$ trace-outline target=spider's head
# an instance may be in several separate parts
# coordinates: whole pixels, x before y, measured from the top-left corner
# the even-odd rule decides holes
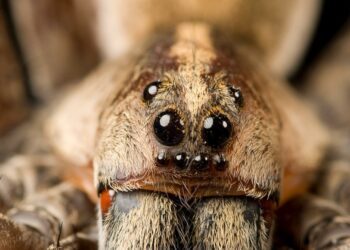
[[[120,218],[117,214],[122,203],[130,205],[127,211],[136,207],[144,209],[144,205],[139,205],[148,200],[141,195],[131,195],[133,190],[151,191],[186,200],[219,197],[243,197],[255,200],[252,217],[260,216],[261,206],[268,206],[264,202],[276,203],[280,184],[281,164],[279,157],[279,136],[280,126],[279,119],[269,93],[267,80],[248,70],[248,64],[233,50],[222,51],[216,48],[207,26],[182,25],[170,40],[159,40],[141,60],[129,78],[131,87],[126,93],[117,97],[102,116],[96,156],[94,161],[96,182],[100,188],[100,205],[107,239],[118,234],[110,230],[119,223]],[[234,202],[232,209],[239,209]],[[266,229],[258,233],[265,234]],[[255,237],[253,232],[249,237]],[[265,221],[272,219],[265,217]]]
[[[244,67],[245,63],[232,51],[224,52],[217,50],[206,26],[194,26],[182,25],[177,31],[171,41],[165,40],[157,43],[141,61],[131,77],[133,88],[119,100],[114,100],[114,105],[104,114],[95,162],[97,181],[120,191],[139,189],[157,191],[185,197],[191,197],[248,195],[257,198],[262,198],[278,192],[281,166],[278,156],[278,144],[279,122],[268,93],[264,88],[265,79],[256,79]]]
[[[202,24],[184,24],[178,26],[174,33],[159,37],[136,61],[131,57],[106,65],[87,79],[85,84],[70,95],[60,107],[49,124],[49,130],[55,150],[76,165],[88,165],[93,157],[95,182],[99,192],[101,246],[108,248],[169,248],[177,242],[184,242],[185,247],[204,248],[222,248],[223,244],[228,249],[259,249],[266,243],[272,221],[271,217],[281,186],[281,177],[284,169],[282,197],[286,198],[304,191],[314,176],[314,169],[320,161],[325,146],[325,138],[317,120],[286,86],[268,77],[265,70],[251,59],[249,51],[233,47],[232,41],[225,42],[219,34]]]

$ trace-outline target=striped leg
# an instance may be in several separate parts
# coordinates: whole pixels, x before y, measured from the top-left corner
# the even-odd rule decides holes
[[[25,245],[28,249],[46,249],[49,245],[58,241],[58,239],[70,235],[91,224],[96,220],[95,216],[94,205],[87,196],[86,194],[67,183],[62,183],[48,190],[36,195],[31,196],[15,206],[6,213],[6,217],[1,216],[0,223],[0,239],[1,237],[0,249],[10,249],[5,246],[11,246],[15,238],[16,245],[21,246],[21,244]]]

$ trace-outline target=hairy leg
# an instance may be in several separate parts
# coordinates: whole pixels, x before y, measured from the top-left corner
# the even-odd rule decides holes
[[[28,249],[41,249],[41,246],[46,248],[51,244],[55,242],[61,237],[65,237],[91,224],[96,220],[95,216],[94,205],[89,199],[86,194],[67,183],[62,183],[48,190],[36,195],[31,196],[16,205],[6,213],[6,217],[2,217],[0,220],[1,229],[0,233],[1,243],[3,248],[11,244],[13,239],[18,239],[18,244],[25,244]]]
[[[332,201],[336,203],[343,208],[350,214],[350,162],[344,161],[335,161],[329,164],[328,164],[321,174],[315,188],[317,194],[324,198]]]
[[[82,230],[58,241],[52,244],[48,247],[48,250],[59,250],[63,249],[68,250],[75,250],[79,249],[86,250],[93,250],[97,249],[98,244],[98,240],[97,227],[95,224],[91,226],[88,226]]]
[[[36,193],[56,185],[62,181],[62,171],[53,157],[45,155],[40,156],[28,155],[16,155],[0,165],[0,212],[4,212],[12,207],[16,203]]]
[[[312,195],[304,195],[287,202],[279,211],[279,226],[278,228],[280,236],[282,235],[287,239],[291,240],[290,244],[297,249],[345,249],[350,243],[350,216],[339,206],[337,204],[325,199]]]

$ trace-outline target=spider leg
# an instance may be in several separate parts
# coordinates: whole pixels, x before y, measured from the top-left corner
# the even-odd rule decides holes
[[[91,225],[93,226],[88,226],[84,228],[80,231],[71,235],[52,244],[48,247],[48,250],[69,249],[76,249],[93,250],[97,249],[98,241],[97,233],[97,229],[96,225]]]
[[[0,218],[0,236],[1,240],[0,245],[0,249],[6,249],[13,239],[18,239],[16,244],[24,244],[29,249],[41,249],[37,246],[42,246],[46,248],[51,244],[55,242],[60,238],[68,236],[90,224],[95,220],[95,212],[94,205],[85,193],[71,185],[67,183],[62,183],[52,188],[37,194],[28,197],[24,200],[16,205],[6,213],[6,217]]]
[[[62,181],[62,176],[61,169],[58,165],[56,160],[53,157],[45,155],[40,156],[28,155],[16,155],[0,165],[0,212],[4,212],[14,206],[18,202],[38,192],[54,186]]]
[[[350,245],[350,216],[339,206],[335,203],[310,194],[307,194],[296,198],[286,203],[279,211],[278,230],[280,235],[284,235],[285,238],[292,239],[291,245],[292,245],[298,249],[340,249]]]
[[[332,144],[313,189],[313,195],[309,194],[296,198],[287,203],[279,210],[278,219],[278,236],[285,235],[293,240],[287,244],[298,248],[317,249],[348,249],[350,242],[350,158],[349,150],[350,118],[348,110],[350,103],[349,95],[350,85],[350,73],[349,69],[350,55],[350,24],[348,23],[343,33],[335,43],[326,52],[308,74],[305,80],[307,84],[304,93],[312,103],[324,121],[330,129]]]
[[[336,203],[346,210],[349,214],[350,212],[350,162],[342,161],[334,161],[325,168],[320,177],[316,185],[316,193],[322,197],[326,199],[330,200]]]

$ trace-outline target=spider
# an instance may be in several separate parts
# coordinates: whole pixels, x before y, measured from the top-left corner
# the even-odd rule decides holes
[[[225,1],[219,5],[212,0],[174,3],[154,0],[121,4],[117,0],[97,3],[74,1],[40,1],[37,5],[4,1],[0,25],[5,31],[2,45],[15,66],[4,68],[3,72],[14,72],[15,82],[27,87],[27,97],[33,94],[42,96],[42,102],[26,121],[2,137],[0,150],[5,159],[0,169],[0,249],[284,249],[288,248],[333,249],[350,246],[349,187],[350,173],[348,148],[349,122],[344,109],[348,104],[349,75],[348,71],[349,29],[306,78],[307,88],[298,93],[287,85],[285,79],[299,63],[317,19],[318,1],[269,1]],[[26,103],[20,93],[15,106],[22,113],[4,112],[1,129],[24,120]],[[72,87],[56,87],[62,83],[86,74]],[[103,60],[97,68],[88,73],[100,56]],[[33,44],[27,41],[36,35],[40,38]],[[63,56],[55,61],[50,55]],[[45,18],[56,22],[44,24]],[[297,13],[306,14],[297,20]],[[298,25],[303,25],[304,29],[294,29]],[[89,19],[92,12],[97,20]],[[28,78],[18,77],[25,72]]]

